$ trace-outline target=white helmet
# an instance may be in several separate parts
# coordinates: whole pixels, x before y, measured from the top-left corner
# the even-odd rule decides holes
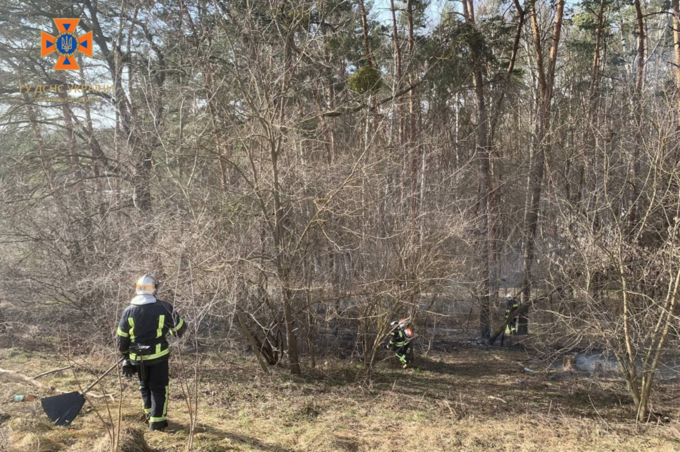
[[[506,299],[510,300],[514,298],[513,297],[511,293],[509,293],[506,295]]]
[[[148,274],[146,274],[137,281],[136,286],[136,293],[139,295],[155,295],[158,287],[158,283],[155,277]]]

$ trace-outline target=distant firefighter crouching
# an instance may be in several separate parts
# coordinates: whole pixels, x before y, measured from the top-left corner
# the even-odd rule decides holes
[[[385,348],[392,349],[395,351],[395,355],[399,360],[403,368],[407,370],[409,363],[407,353],[410,346],[411,342],[416,336],[414,328],[408,319],[403,319],[391,322],[392,329],[390,336],[389,343],[385,345]]]

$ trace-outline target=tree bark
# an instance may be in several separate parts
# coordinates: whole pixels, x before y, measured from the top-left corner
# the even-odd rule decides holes
[[[416,92],[415,88],[409,91],[408,139],[409,147],[411,153],[410,172],[410,189],[409,193],[410,199],[410,211],[411,219],[414,223],[418,213],[418,180],[421,155],[421,147],[417,140],[416,119],[416,109],[417,107]],[[408,45],[408,53],[411,69],[408,76],[409,85],[413,87],[413,67],[415,63],[415,44],[412,0],[407,0]]]
[[[56,190],[53,182],[54,176],[50,161],[47,155],[44,142],[37,120],[37,116],[32,101],[27,93],[23,93],[22,96],[27,114],[31,127],[32,132],[37,144],[42,169],[48,185],[52,191]],[[20,81],[23,85],[23,80]]]
[[[375,94],[371,91],[368,98],[369,112],[365,118],[364,139],[364,144],[363,148],[366,152],[366,159],[370,160],[370,150],[369,143],[371,142],[372,134],[372,130],[376,130],[377,118],[374,117],[371,122],[370,115],[375,111],[376,105]],[[359,0],[359,7],[362,24],[363,39],[366,56],[366,60],[368,67],[373,67],[369,34],[367,12],[365,6],[364,0]],[[370,126],[373,121],[373,127]]]
[[[490,173],[490,162],[488,142],[488,116],[485,97],[483,68],[482,63],[474,48],[470,48],[470,60],[473,72],[473,83],[477,105],[476,156],[479,162],[479,170],[480,182],[478,196],[478,253],[479,271],[477,293],[480,307],[479,324],[481,338],[488,339],[490,334],[490,264],[489,207],[491,194]],[[475,28],[474,9],[474,2],[463,3],[466,22]]]
[[[242,333],[250,344],[257,358],[258,362],[262,369],[265,374],[269,374],[269,371],[266,365],[262,356],[261,347],[256,338],[251,333],[242,317],[241,313],[237,310],[235,313]]]
[[[272,171],[274,214],[273,238],[276,255],[277,274],[281,285],[282,291],[284,320],[286,328],[286,336],[290,369],[291,373],[295,375],[301,375],[295,320],[292,313],[292,305],[293,299],[290,287],[290,266],[286,259],[291,257],[286,252],[284,243],[285,229],[283,224],[285,215],[284,209],[281,199],[282,190],[280,182],[278,160],[284,136],[278,135],[270,144],[270,155]],[[281,87],[281,94],[286,92],[292,79],[292,65],[293,31],[288,29],[284,49],[284,75]],[[278,120],[280,125],[285,123],[288,103],[286,97],[282,96],[279,105]]]
[[[396,93],[400,92],[402,81],[402,61],[401,48],[399,44],[399,37],[398,32],[396,10],[394,0],[391,0],[391,10],[393,34],[394,55],[395,61],[395,78],[394,89],[395,101],[396,99]],[[398,125],[398,132],[399,142],[403,145],[405,140],[404,121],[402,113],[401,104],[397,102],[396,110]]]
[[[673,0],[672,4],[673,8],[673,32],[674,54],[674,72],[676,85],[677,107],[677,126],[680,130],[680,0]]]
[[[368,29],[368,23],[364,0],[358,0],[359,7],[362,24],[362,28],[364,45],[366,54],[366,61],[368,66],[371,67],[373,66],[372,62],[371,53],[370,43]]]
[[[518,0],[513,0],[518,16],[516,31],[511,55],[505,75],[505,80],[495,103],[492,108],[491,116],[489,120],[488,147],[489,162],[488,203],[488,221],[489,273],[490,277],[489,288],[490,297],[489,304],[493,303],[497,297],[501,272],[501,263],[500,256],[502,249],[502,243],[498,240],[502,225],[500,217],[501,193],[500,188],[503,184],[500,168],[494,162],[500,161],[499,148],[496,147],[495,134],[503,108],[503,103],[506,98],[516,61],[526,16],[526,12],[521,6]]]
[[[635,145],[633,152],[631,170],[631,182],[632,187],[631,192],[629,216],[629,227],[632,231],[637,221],[637,200],[639,193],[638,181],[640,168],[640,157],[642,144],[642,121],[643,115],[642,94],[644,87],[646,56],[645,45],[646,37],[644,16],[641,5],[641,0],[634,0],[638,36],[637,42],[636,72],[633,101],[634,117]]]
[[[554,84],[557,55],[561,32],[565,0],[558,0],[553,26],[552,39],[547,72],[543,60],[543,49],[539,24],[536,9],[535,0],[530,0],[529,8],[534,39],[539,89],[538,109],[535,128],[536,150],[536,158],[530,174],[529,193],[529,200],[525,218],[524,277],[522,297],[525,304],[529,302],[533,285],[532,265],[534,260],[536,239],[546,155],[550,148],[549,135],[551,104]]]

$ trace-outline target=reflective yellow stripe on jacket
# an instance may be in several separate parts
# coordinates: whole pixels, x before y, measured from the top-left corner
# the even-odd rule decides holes
[[[144,361],[148,361],[162,357],[168,355],[170,350],[168,348],[164,350],[150,355],[137,355],[133,353],[130,353],[130,359],[136,361],[142,360]],[[160,349],[161,344],[157,344],[156,350]]]
[[[184,325],[184,321],[181,317],[179,320],[179,321],[175,327],[169,330],[172,335],[173,333],[173,335]]]
[[[160,338],[162,335],[162,330],[164,326],[165,320],[165,315],[161,315],[159,316],[157,332],[156,338]]]
[[[132,342],[135,342],[134,329],[134,321],[132,317],[128,317],[128,323],[130,326],[129,335]]]

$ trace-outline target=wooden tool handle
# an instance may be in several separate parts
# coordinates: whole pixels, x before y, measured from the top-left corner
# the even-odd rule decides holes
[[[126,358],[122,357],[115,363],[99,377],[89,386],[82,392],[83,395],[87,393],[90,390],[115,368]]]

